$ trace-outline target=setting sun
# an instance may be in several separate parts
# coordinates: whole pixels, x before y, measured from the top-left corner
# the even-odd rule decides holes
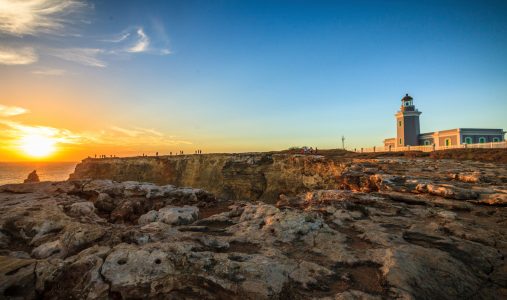
[[[32,157],[39,158],[46,157],[52,154],[56,150],[55,145],[55,141],[51,138],[46,136],[33,134],[25,136],[20,139],[20,148],[28,155]]]

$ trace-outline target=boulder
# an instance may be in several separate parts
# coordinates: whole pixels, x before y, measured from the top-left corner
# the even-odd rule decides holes
[[[101,273],[104,277],[111,285],[111,291],[120,293],[125,298],[143,298],[149,296],[152,289],[155,285],[157,280],[175,273],[175,266],[166,252],[155,249],[149,249],[137,248],[120,245],[114,249],[106,258],[102,266]]]
[[[193,223],[198,217],[199,213],[199,209],[194,206],[184,206],[182,207],[164,207],[157,211],[152,210],[145,214],[141,216],[138,221],[139,225],[144,225],[153,222],[162,222],[166,224],[173,225],[183,225]]]
[[[35,170],[31,172],[24,181],[24,183],[33,183],[40,182],[40,180],[38,175],[36,171],[37,170]]]
[[[34,270],[36,265],[36,261],[32,259],[22,259],[5,256],[0,256],[0,294],[3,299],[35,299],[36,295],[35,284],[35,274]]]

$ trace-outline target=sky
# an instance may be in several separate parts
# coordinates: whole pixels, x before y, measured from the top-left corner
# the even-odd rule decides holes
[[[341,137],[345,136],[345,145],[348,149],[381,145],[383,139],[395,136],[395,114],[405,93],[409,93],[421,112],[421,132],[470,127],[507,129],[507,1],[172,1],[0,0],[0,161],[40,160],[77,161],[96,154],[125,156],[183,151],[189,154],[200,148],[204,152],[239,152],[277,150],[306,145],[320,148],[341,148]],[[39,146],[49,148],[50,155],[33,155]],[[44,145],[48,137],[52,145]]]

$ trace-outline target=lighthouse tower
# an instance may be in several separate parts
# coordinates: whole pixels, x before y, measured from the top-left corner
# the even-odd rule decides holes
[[[418,139],[420,132],[420,126],[419,117],[421,113],[415,107],[413,103],[413,98],[407,94],[401,99],[401,106],[399,111],[395,114],[397,125],[397,132],[396,147],[410,146],[414,146],[419,144]]]

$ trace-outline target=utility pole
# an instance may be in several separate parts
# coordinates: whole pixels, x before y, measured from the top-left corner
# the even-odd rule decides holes
[[[345,138],[342,134],[342,139],[341,137],[342,143],[342,149],[345,150],[345,145],[344,140],[345,142]]]

